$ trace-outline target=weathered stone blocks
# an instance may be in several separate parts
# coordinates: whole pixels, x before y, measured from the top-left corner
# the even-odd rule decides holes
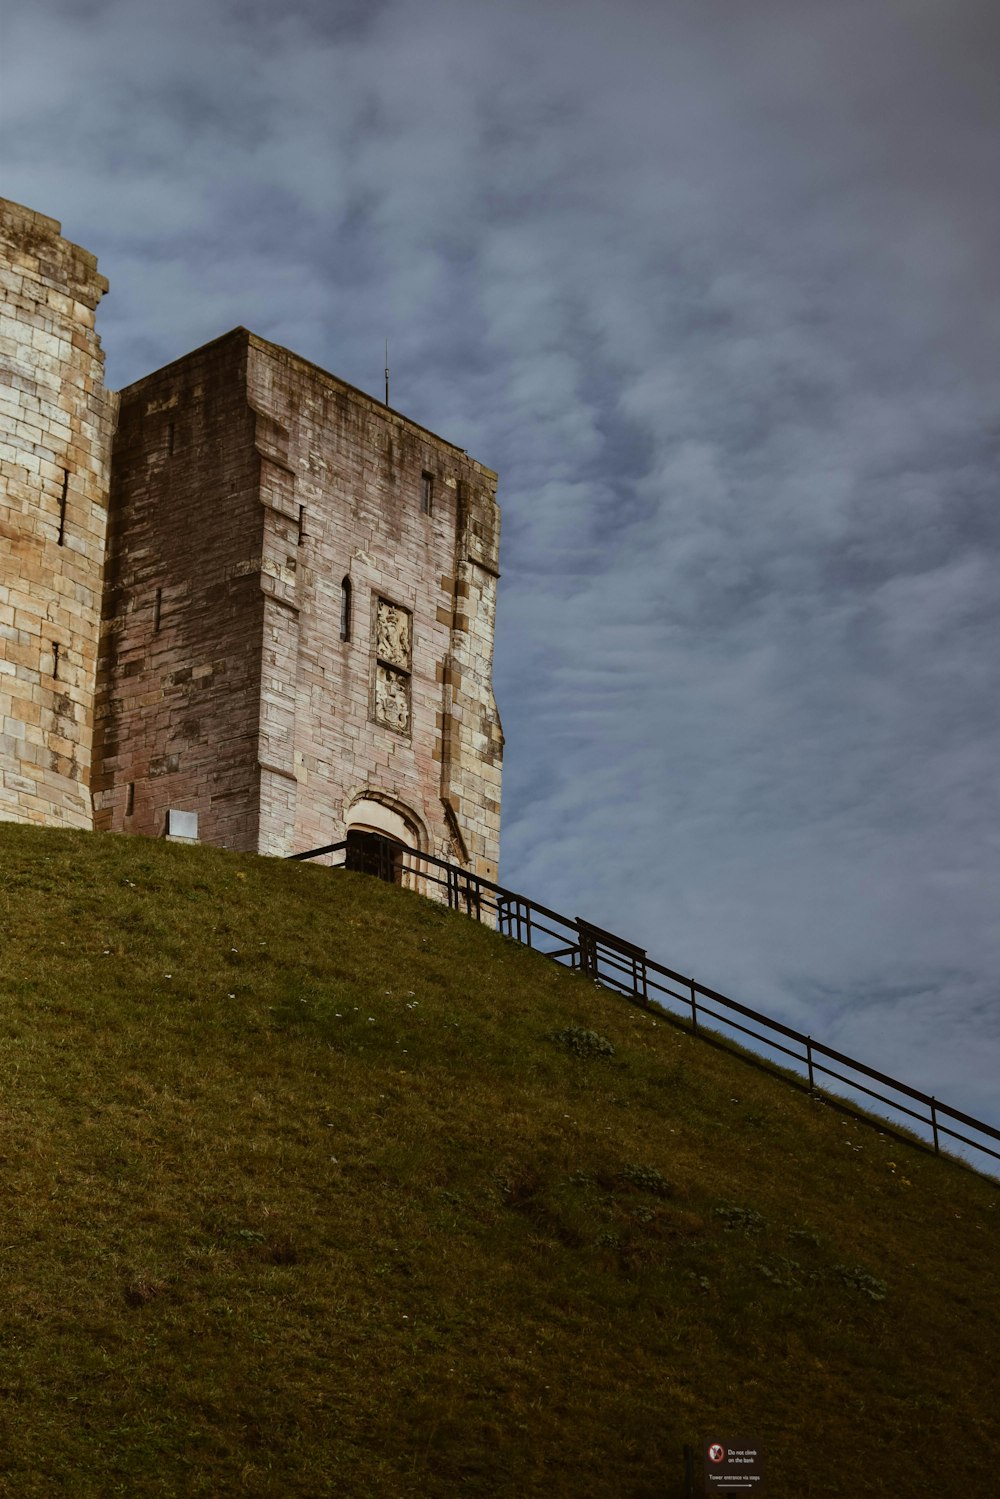
[[[165,836],[170,812],[197,812],[200,838],[235,848],[282,854],[341,839],[348,827],[387,831],[491,877],[497,869],[502,735],[491,686],[499,522],[494,476],[462,451],[302,359],[239,329],[136,383],[118,397],[106,391],[93,311],[107,286],[92,256],[62,238],[55,220],[0,201],[0,817]]]
[[[113,465],[111,538],[98,713],[97,825],[160,835],[169,808],[198,811],[201,838],[280,855],[340,839],[360,802],[395,808],[402,825],[418,831],[427,849],[494,875],[498,856],[500,729],[491,687],[492,618],[497,574],[495,476],[454,447],[287,351],[240,329],[123,391]],[[488,741],[461,731],[468,715],[493,727]],[[142,689],[162,691],[162,712],[152,718]],[[431,511],[425,509],[427,474],[433,478]],[[212,652],[212,687],[202,688]]]
[[[107,287],[93,256],[62,238],[57,221],[0,199],[0,452],[0,625],[0,665],[4,731],[0,745],[0,814],[4,819],[92,827],[90,786],[94,687],[105,539],[110,447],[117,399],[103,387],[103,355],[94,327],[94,309]]]

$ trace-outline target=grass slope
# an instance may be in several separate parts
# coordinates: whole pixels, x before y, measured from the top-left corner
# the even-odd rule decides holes
[[[682,1446],[721,1433],[756,1437],[766,1451],[769,1496],[980,1496],[994,1491],[989,1473],[1000,1441],[995,1358],[1000,1342],[1000,1186],[865,1126],[421,897],[358,876],[204,849],[0,826],[0,1159],[3,1174],[0,1487],[12,1496],[143,1496],[517,1496],[680,1496]]]

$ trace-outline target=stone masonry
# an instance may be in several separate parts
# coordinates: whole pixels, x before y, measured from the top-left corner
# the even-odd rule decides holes
[[[105,616],[100,662],[95,806],[97,826],[162,836],[170,809],[197,813],[200,839],[278,856],[338,840],[362,802],[394,812],[402,835],[422,848],[495,878],[498,855],[502,735],[490,684],[499,537],[494,475],[458,449],[289,352],[239,329],[123,390],[114,449]]]
[[[86,828],[93,826],[90,787],[96,659],[104,561],[109,457],[117,398],[103,386],[103,354],[94,326],[96,305],[108,286],[91,255],[62,238],[57,221],[0,199],[0,819]]]
[[[198,811],[201,840],[250,851],[258,849],[257,744],[263,636],[263,596],[251,560],[260,556],[260,513],[252,418],[245,394],[245,351],[239,340],[224,340],[122,392],[113,455],[104,609],[99,663],[94,788],[95,827],[163,837],[169,808]]]
[[[62,238],[56,221],[0,199],[0,723],[0,818],[165,836],[179,832],[231,848],[283,855],[343,839],[347,830],[381,831],[495,879],[498,859],[502,733],[491,686],[498,555],[496,476],[449,443],[293,354],[239,328],[116,394],[106,391],[93,311],[107,286],[92,256]]]

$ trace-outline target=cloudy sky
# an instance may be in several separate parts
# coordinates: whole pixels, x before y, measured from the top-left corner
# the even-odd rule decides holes
[[[385,335],[390,337],[393,405],[500,471],[505,534],[495,684],[507,735],[503,881],[541,900],[619,931],[664,961],[994,1122],[1000,1122],[1000,703],[997,638],[1000,531],[1000,13],[994,0],[415,0],[5,0],[1,33],[2,193],[61,220],[67,235],[96,253],[113,287],[99,314],[110,384],[119,387],[240,323],[379,395]]]

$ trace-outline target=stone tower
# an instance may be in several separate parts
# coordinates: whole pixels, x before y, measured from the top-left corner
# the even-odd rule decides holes
[[[498,856],[502,735],[491,683],[499,524],[494,475],[457,448],[283,348],[238,329],[123,390],[114,448],[103,633],[99,671],[94,799],[97,827],[159,836],[179,832],[215,844],[282,856],[339,840],[350,830],[382,832],[495,879]]]
[[[289,352],[239,328],[116,394],[106,391],[94,311],[107,286],[92,255],[63,239],[57,221],[0,199],[0,819],[185,837],[278,856],[377,832],[495,878],[498,856],[502,735],[491,680],[499,530],[495,475],[444,440]]]
[[[103,387],[103,354],[94,327],[95,307],[108,286],[91,254],[62,238],[58,221],[0,199],[0,820],[92,828],[91,773],[95,673],[105,541],[110,446],[116,398]]]

